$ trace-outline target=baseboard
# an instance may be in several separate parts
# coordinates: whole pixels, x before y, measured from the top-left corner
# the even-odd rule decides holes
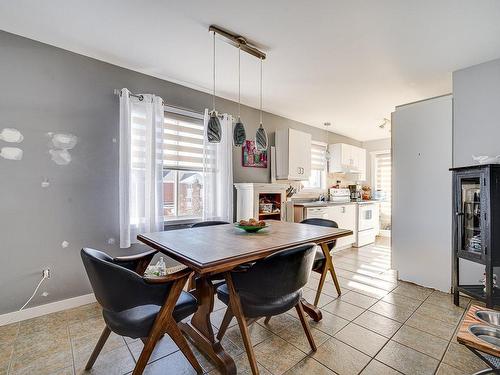
[[[94,293],[89,294],[67,299],[46,304],[37,306],[20,311],[16,311],[0,315],[0,326],[1,326],[29,319],[60,311],[81,306],[87,304],[92,303],[96,301]]]

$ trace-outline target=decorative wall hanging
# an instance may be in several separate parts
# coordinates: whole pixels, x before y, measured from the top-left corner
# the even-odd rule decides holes
[[[220,143],[222,134],[222,130],[219,118],[215,106],[216,82],[216,50],[215,31],[213,34],[213,104],[213,108],[210,113],[210,117],[207,128],[207,138],[210,143]]]
[[[262,80],[263,76],[262,72],[263,60],[261,57],[260,62],[260,124],[258,129],[256,133],[256,146],[259,151],[263,151],[267,150],[268,144],[268,138],[267,133],[263,127],[262,104],[263,91],[262,90]]]
[[[238,49],[238,117],[237,121],[234,126],[233,131],[233,145],[238,147],[243,145],[246,139],[246,133],[244,125],[241,120],[241,46]]]
[[[260,151],[256,148],[254,140],[246,140],[242,148],[242,167],[248,167],[267,168],[267,151]]]

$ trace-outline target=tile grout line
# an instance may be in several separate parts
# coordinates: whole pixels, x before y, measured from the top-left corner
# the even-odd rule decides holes
[[[468,308],[471,304],[472,302],[472,298],[468,303],[466,308],[465,308],[459,323],[458,324],[454,331],[452,336],[449,341],[439,363],[438,368],[438,370],[441,364],[442,364],[445,356],[452,343],[454,337],[457,331],[459,330],[462,319]],[[448,366],[450,366],[454,368],[456,368],[455,366],[451,365]],[[445,364],[448,365],[448,364],[446,362]]]
[[[72,360],[73,374],[76,374],[76,366],[74,353],[73,346],[73,339],[70,333],[69,324],[68,322],[66,327],[70,343]]]
[[[386,346],[388,342],[392,340],[395,335],[400,331],[402,327],[406,325],[407,322],[417,311],[429,298],[436,290],[433,290],[429,295],[419,302],[419,304],[413,311],[408,318],[403,321],[405,322],[400,322],[396,320],[383,315],[379,314],[375,311],[369,310],[373,305],[369,307],[364,309],[363,313],[359,314],[362,315],[364,312],[369,311],[376,314],[401,324],[399,328],[393,335],[389,337],[387,342],[371,359],[368,363],[361,371],[362,371],[372,362],[382,349]],[[418,350],[396,341],[399,344],[426,356],[438,361],[438,365],[435,371],[439,368],[445,355],[448,348],[458,327],[456,327],[453,336],[448,340],[448,344],[445,351],[440,360],[425,353],[423,353]],[[380,333],[374,331],[368,328],[361,326],[354,321],[359,315],[352,320],[350,320],[348,324],[352,323],[363,328],[370,330],[370,331],[380,335]],[[426,332],[414,327],[408,326],[421,332],[428,334],[430,334],[429,332]],[[386,295],[393,292],[399,285],[395,284],[397,285],[386,294]],[[337,338],[340,341],[354,349],[360,350],[348,344]],[[353,273],[352,277],[353,276],[358,275],[355,271],[345,270]],[[366,277],[377,278],[368,275],[360,274],[359,275]],[[378,298],[376,303],[383,300],[384,296],[379,298]],[[439,305],[429,302],[432,306],[441,307]],[[390,302],[384,301],[385,302],[395,306],[399,306]],[[396,294],[409,298],[403,294],[395,293]],[[385,280],[378,278],[378,280],[390,282],[390,281]],[[344,301],[342,302],[352,305],[348,302]],[[366,295],[361,292],[358,293],[366,296]],[[437,336],[431,334],[432,336],[442,338]],[[362,308],[360,306],[354,305],[354,306]],[[338,316],[338,315],[332,313],[333,315]],[[385,362],[384,365],[388,365]],[[364,284],[370,286],[372,285]],[[329,304],[333,302],[332,300]],[[362,352],[360,353],[367,354]],[[390,366],[387,367],[393,368]],[[399,282],[399,280],[396,281]],[[338,267],[341,268],[343,267]],[[357,290],[352,290],[355,291]],[[388,290],[383,290],[386,291]],[[419,300],[414,300],[417,301]],[[462,315],[463,317],[463,312]]]
[[[7,375],[11,374],[10,373],[13,359],[14,353],[15,344],[18,338],[20,330],[20,322],[17,322],[17,328],[15,337],[13,341],[12,347],[7,368]]]
[[[360,352],[361,353],[368,356],[370,359],[366,365],[362,368],[358,374],[359,374],[374,360],[376,360],[375,357],[385,346],[391,339],[399,330],[399,328],[387,341],[377,353],[373,357],[365,353],[351,345],[335,337],[335,335],[331,336],[327,341],[328,341],[332,338],[334,338],[339,341],[353,349]],[[353,321],[365,312],[368,311],[394,321],[398,323],[398,324],[402,324],[401,323],[396,321],[396,320],[389,318],[377,313],[370,310],[368,310],[371,306],[369,308],[365,308],[363,312],[355,317],[353,320],[349,320],[332,313],[331,314],[335,316],[343,319],[348,321],[348,323],[343,328],[336,332],[336,334],[346,327],[347,326],[352,323],[360,327],[371,331],[372,332],[384,337],[384,338],[388,338],[379,333],[371,330],[371,329],[364,327],[363,327]],[[398,285],[396,285],[392,290],[382,297],[378,298],[376,303],[382,300],[386,295],[390,293],[395,289],[396,289]],[[329,369],[334,372],[335,372],[333,369],[315,359],[315,358],[311,357],[321,364]],[[386,364],[382,362],[379,362],[394,370],[398,372],[400,372],[399,371]],[[361,307],[348,303],[350,302],[343,301],[342,302],[361,308]],[[429,297],[426,297],[420,304],[417,308],[417,310],[424,301]],[[337,296],[337,298],[333,301],[328,304],[335,302],[334,301],[341,297],[342,296]],[[364,296],[366,296],[365,294],[359,293],[360,294]],[[355,273],[353,274],[357,274],[357,273],[353,271],[349,271]],[[375,298],[376,297],[368,296],[367,297]],[[405,324],[403,323],[400,328]],[[352,291],[351,289],[347,292]],[[324,344],[324,343],[320,345],[320,346]]]
[[[432,293],[430,293],[419,305],[412,313],[403,323],[399,322],[401,325],[390,337],[388,340],[382,347],[372,358],[364,368],[362,369],[360,373],[374,360],[375,360],[376,356],[381,352],[392,339],[401,329],[406,323],[415,313],[418,309],[429,297]],[[397,370],[387,364],[383,362],[380,362],[387,366],[399,372],[399,370]],[[420,353],[419,351],[416,350],[400,343],[397,344],[399,344],[414,350]],[[440,364],[439,362],[436,368],[436,371]],[[433,357],[428,356],[431,358]]]

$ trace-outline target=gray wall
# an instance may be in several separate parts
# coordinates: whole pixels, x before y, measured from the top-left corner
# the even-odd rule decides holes
[[[108,239],[113,238],[118,242],[118,145],[112,138],[118,139],[118,98],[113,95],[113,89],[127,87],[133,92],[153,93],[159,95],[169,104],[201,111],[211,103],[210,96],[201,92],[7,33],[0,31],[0,130],[6,127],[18,128],[23,134],[25,139],[19,146],[25,151],[22,161],[9,161],[0,158],[0,226],[1,230],[0,261],[2,268],[0,275],[0,314],[16,310],[27,300],[41,276],[42,269],[48,267],[52,269],[52,278],[47,282],[29,306],[42,304],[89,293],[90,287],[80,261],[79,250],[84,246],[107,250],[110,254],[124,253],[117,246],[108,244]],[[275,129],[288,127],[312,133],[312,139],[326,142],[336,140],[360,145],[356,141],[265,112],[264,122],[273,145]],[[71,152],[73,160],[68,166],[59,166],[50,161],[48,132],[74,133],[80,141]],[[234,182],[269,182],[270,170],[241,167],[241,149],[234,149]],[[254,135],[258,125],[259,113],[254,108],[242,107],[242,115],[249,137]],[[236,113],[236,103],[220,99],[218,109],[223,112]],[[48,188],[41,188],[41,181],[47,178],[51,182]],[[70,242],[67,248],[60,247],[63,241]],[[40,296],[43,291],[50,293],[46,298]],[[0,147],[9,146],[0,140]]]
[[[493,156],[500,155],[500,59],[498,59],[453,72],[454,121],[454,138],[453,142],[454,150],[454,166],[462,166],[475,164],[470,155],[488,155]]]
[[[453,72],[454,122],[453,147],[453,166],[463,166],[476,164],[472,159],[472,155],[486,155],[493,156],[500,155],[500,59],[491,61]],[[485,267],[462,259],[460,265],[460,277],[462,283],[476,283],[481,278]],[[499,270],[495,268],[495,274],[500,275]]]

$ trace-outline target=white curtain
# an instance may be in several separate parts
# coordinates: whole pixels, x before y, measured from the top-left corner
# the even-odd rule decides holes
[[[207,108],[204,114],[204,151],[203,176],[204,180],[203,193],[203,220],[219,220],[233,222],[233,176],[232,153],[232,116],[224,114],[221,120],[222,135],[220,143],[214,144],[208,142],[206,134],[209,117]]]
[[[138,98],[131,96],[129,91],[125,88],[120,91],[120,133],[119,156],[119,205],[120,227],[120,248],[126,248],[137,241],[136,236],[141,233],[155,232],[163,230],[163,155],[164,111],[162,98],[148,94],[142,95]]]

